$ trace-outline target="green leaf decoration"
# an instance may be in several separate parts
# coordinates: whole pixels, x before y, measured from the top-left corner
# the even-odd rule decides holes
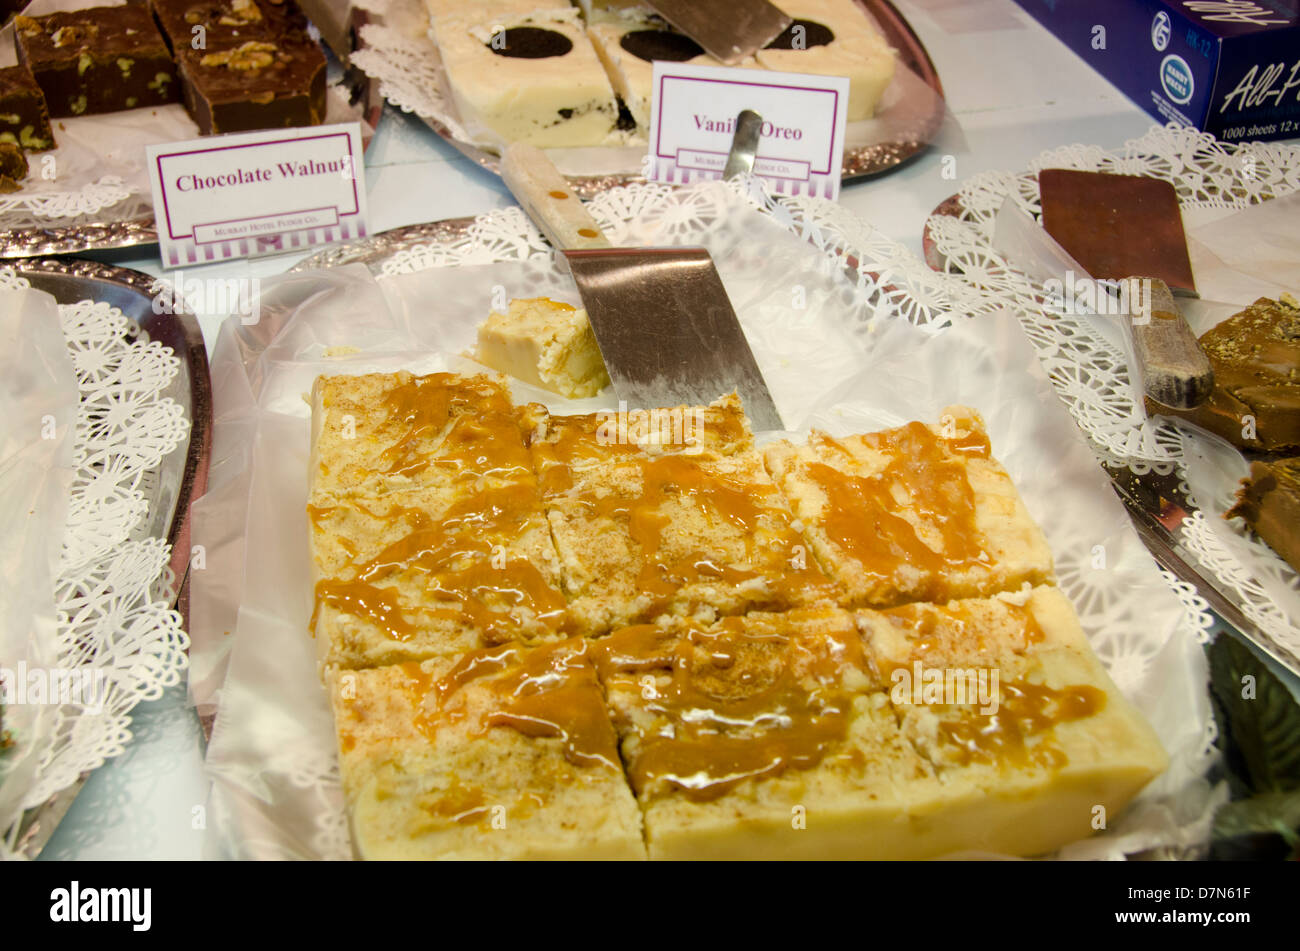
[[[1220,734],[1229,741],[1229,764],[1236,769],[1249,794],[1300,792],[1300,706],[1287,688],[1250,649],[1227,634],[1221,634],[1209,649],[1212,692],[1221,713]],[[1253,698],[1245,697],[1247,678],[1253,678]]]

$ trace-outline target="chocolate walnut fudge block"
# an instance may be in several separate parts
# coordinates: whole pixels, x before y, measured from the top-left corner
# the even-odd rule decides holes
[[[179,99],[176,69],[166,45],[152,18],[142,6],[129,5],[114,7],[99,7],[38,17],[15,17],[15,40],[20,63],[30,68],[44,95],[50,117],[60,118],[169,104]]]
[[[307,37],[289,34],[265,39],[253,39],[226,46],[210,43],[207,49],[178,48],[177,59],[187,107],[203,135],[277,128],[314,126],[324,121],[326,92],[326,61],[319,47]]]
[[[43,94],[32,73],[26,66],[0,67],[0,142],[7,142],[26,150],[39,151],[54,148],[55,142]]]
[[[25,155],[20,147],[10,142],[0,141],[0,193],[10,193],[21,189],[21,181],[28,175],[28,165]]]
[[[251,40],[270,40],[289,34],[305,35],[307,20],[293,0],[149,0],[149,7],[170,47],[213,50],[236,46]]]

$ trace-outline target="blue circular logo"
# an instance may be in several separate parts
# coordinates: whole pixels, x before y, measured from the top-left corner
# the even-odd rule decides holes
[[[1160,68],[1160,78],[1162,86],[1167,95],[1176,103],[1185,104],[1191,100],[1194,90],[1194,80],[1189,66],[1184,59],[1176,55],[1169,55],[1162,62]]]
[[[1160,11],[1153,20],[1151,30],[1151,40],[1154,48],[1158,51],[1164,51],[1169,43],[1172,31],[1171,19],[1166,12]]]

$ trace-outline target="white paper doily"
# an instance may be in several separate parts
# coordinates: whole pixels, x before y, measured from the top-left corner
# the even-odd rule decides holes
[[[980,292],[963,282],[933,272],[907,250],[832,203],[807,198],[775,200],[753,182],[731,182],[678,190],[649,183],[612,189],[591,200],[587,206],[615,245],[627,236],[666,238],[674,234],[707,243],[739,198],[821,251],[818,266],[850,278],[842,297],[845,314],[866,341],[872,339],[872,323],[886,313],[934,334],[962,323],[958,317],[979,312]],[[1182,650],[1198,656],[1212,622],[1205,602],[1191,587],[1163,571],[1159,574],[1176,596],[1183,612],[1173,637],[1142,622],[1151,604],[1097,568],[1090,544],[1057,545],[1059,584],[1074,604],[1097,653],[1121,690],[1160,710],[1152,684],[1177,666]],[[529,260],[548,270],[551,250],[529,220],[516,208],[481,215],[462,237],[399,251],[380,268],[383,277],[392,278],[443,267]],[[258,788],[293,787],[292,800],[314,816],[310,831],[299,829],[294,847],[316,857],[347,857],[336,769],[317,762],[304,763],[300,754],[287,750],[274,753],[273,765],[259,759]],[[1175,765],[1152,796],[1161,815],[1159,843],[1193,845],[1208,838],[1209,798],[1183,804],[1175,811],[1163,797],[1201,780],[1215,755],[1213,721],[1209,715],[1181,729],[1192,734],[1178,751]],[[1148,830],[1079,843],[1064,852],[1071,857],[1117,858],[1152,845],[1152,812],[1139,809],[1134,825]],[[266,834],[265,803],[248,803],[250,813],[237,826],[247,836],[231,847],[244,857],[285,854],[286,844]],[[1092,512],[1056,511],[1054,531],[1086,539],[1097,521]],[[229,776],[231,751],[215,734],[209,757],[220,747],[219,776]],[[1149,557],[1133,537],[1133,557]],[[230,795],[244,799],[252,792],[231,787]],[[237,691],[252,703],[254,695],[242,684]],[[1121,514],[1117,530],[1132,532]],[[302,822],[302,811],[293,810],[294,823]],[[295,345],[285,342],[284,357]]]
[[[143,488],[162,459],[183,444],[191,429],[182,407],[161,393],[179,370],[179,359],[160,343],[143,340],[138,327],[116,307],[88,300],[58,308],[80,394],[74,442],[75,477],[70,490],[68,520],[55,591],[58,620],[59,666],[96,671],[105,686],[85,703],[66,703],[57,709],[52,740],[42,756],[23,805],[35,809],[110,758],[120,755],[131,737],[130,712],[139,701],[159,699],[164,688],[177,684],[187,665],[188,640],[178,612],[170,609],[169,545],[145,533],[149,508]],[[0,288],[27,287],[30,283],[8,268],[0,269]]]
[[[1205,133],[1172,124],[1154,129],[1115,152],[1088,145],[1073,145],[1045,152],[1022,173],[988,172],[969,179],[960,189],[961,210],[957,216],[935,215],[928,220],[928,232],[948,272],[960,276],[980,291],[969,312],[974,315],[1008,307],[1019,316],[1058,392],[1103,462],[1136,472],[1186,473],[1185,437],[1170,421],[1150,418],[1132,393],[1125,355],[1097,330],[1097,317],[1050,314],[1042,309],[1043,289],[1007,263],[992,247],[995,218],[1006,197],[1037,220],[1041,215],[1036,173],[1042,168],[1068,168],[1155,177],[1173,183],[1183,209],[1238,209],[1300,190],[1300,148],[1279,143],[1226,144]],[[1237,593],[1242,612],[1276,642],[1300,659],[1300,617],[1288,617],[1258,580],[1261,574],[1292,590],[1300,590],[1300,576],[1238,523],[1229,529],[1242,540],[1242,546],[1225,546],[1203,514],[1186,522],[1181,531],[1189,549],[1205,570]]]

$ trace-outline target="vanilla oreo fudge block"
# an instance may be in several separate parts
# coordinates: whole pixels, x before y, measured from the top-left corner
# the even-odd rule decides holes
[[[755,56],[762,67],[776,71],[847,76],[851,82],[847,119],[851,121],[871,118],[893,77],[896,66],[895,54],[854,0],[781,0],[776,5],[795,20],[794,24],[764,49],[758,51]]]
[[[935,842],[934,827],[942,807],[942,790],[930,766],[901,735],[885,695],[873,684],[851,616],[836,608],[771,614],[755,613],[704,626],[682,621],[625,628],[592,643],[632,788],[643,813],[650,857],[658,859],[906,859],[942,854],[948,839]]]
[[[754,610],[781,610],[838,596],[794,526],[792,516],[755,451],[737,446],[750,438],[742,419],[727,418],[735,405],[728,401],[698,411],[712,414],[715,426],[698,439],[699,452],[688,452],[670,440],[652,443],[650,450],[630,441],[619,441],[613,413],[602,441],[595,417],[551,417],[533,433],[531,443],[544,502],[559,557],[570,614],[579,632],[597,636],[615,627],[672,615],[707,619]]]
[[[492,312],[478,330],[477,360],[487,366],[569,398],[592,397],[609,385],[610,381],[585,310],[546,298],[512,299],[505,314]]]
[[[951,825],[944,851],[978,850],[1018,855],[1040,855],[1092,834],[1099,816],[1110,825],[1131,800],[1167,767],[1167,757],[1149,724],[1119,691],[1091,651],[1068,600],[1055,589],[1039,587],[1017,604],[1014,599],[961,600],[944,605],[913,605],[882,612],[857,612],[872,670],[888,673],[889,698],[902,735],[927,763],[942,786],[946,812],[961,819]]]
[[[313,388],[311,487],[313,504],[325,504],[348,495],[370,497],[431,487],[463,486],[473,487],[517,480],[533,472],[519,416],[502,381],[486,375],[466,376],[446,372],[419,376],[403,373],[319,377]]]
[[[715,66],[725,65],[708,54],[691,38],[675,30],[648,5],[636,3],[598,6],[587,13],[587,32],[616,92],[640,127],[647,131],[650,126],[650,108],[652,100],[653,62],[657,60]]]
[[[838,438],[814,431],[804,446],[779,441],[764,449],[767,466],[802,525],[802,531],[825,572],[840,583],[851,607],[888,607],[912,601],[944,602],[957,598],[988,595],[1050,580],[1054,566],[1044,535],[1028,514],[1007,472],[992,458],[982,419],[969,407],[948,407],[936,427],[916,422],[889,431]]]
[[[520,141],[544,148],[622,144],[626,139],[612,88],[580,21],[577,8],[539,9],[526,13],[474,8],[434,16],[433,33],[460,118],[471,136],[491,146]]]
[[[344,794],[356,852],[364,859],[644,859],[640,814],[624,779],[613,730],[585,641],[573,640],[529,650],[513,645],[415,664],[334,673],[329,684],[337,731]]]

